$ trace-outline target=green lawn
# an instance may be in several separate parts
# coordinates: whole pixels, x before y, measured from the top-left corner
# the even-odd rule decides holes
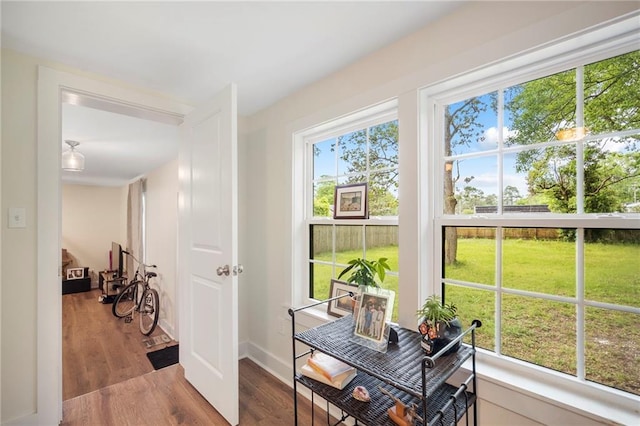
[[[570,374],[576,375],[576,305],[569,303],[528,298],[509,294],[502,298],[502,330],[501,353]],[[585,366],[587,379],[640,395],[640,325],[640,315],[588,307],[585,310]],[[502,262],[502,287],[574,297],[576,293],[576,261],[575,244],[569,241],[515,240],[504,240]],[[590,300],[640,307],[640,245],[585,244],[585,299]],[[483,321],[483,326],[477,333],[478,346],[495,351],[495,292],[448,285],[445,291],[447,301],[456,305],[461,319],[466,328],[475,317]],[[447,278],[496,286],[495,241],[490,239],[458,239],[458,263],[446,268],[445,274]],[[316,299],[328,298],[331,268],[315,268]],[[397,271],[397,246],[368,250],[368,258],[388,257],[392,270]],[[383,287],[398,292],[398,276],[387,276]],[[362,254],[358,251],[339,253],[338,261],[343,263]],[[397,302],[393,318],[397,318]]]

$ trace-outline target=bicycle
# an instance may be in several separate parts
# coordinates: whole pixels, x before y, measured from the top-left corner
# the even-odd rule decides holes
[[[112,311],[115,316],[119,318],[125,318],[125,322],[132,322],[135,312],[139,312],[139,327],[142,334],[148,336],[153,333],[157,325],[159,317],[159,296],[157,291],[150,287],[150,279],[158,275],[154,272],[147,272],[145,268],[155,268],[157,265],[147,265],[141,262],[131,254],[123,250],[123,253],[131,257],[138,265],[133,278],[126,287],[124,287],[113,302]]]

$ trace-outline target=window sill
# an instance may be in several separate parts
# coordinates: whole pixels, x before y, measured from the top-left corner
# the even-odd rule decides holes
[[[511,396],[507,394],[499,395],[494,392],[487,392],[480,384],[479,397],[502,406],[511,410],[541,423],[548,424],[558,422],[557,413],[531,403],[531,398],[560,408],[581,416],[590,418],[599,422],[622,424],[635,424],[640,416],[640,397],[590,382],[585,383],[565,374],[533,366],[529,363],[497,356],[482,350],[478,350],[476,361],[476,369],[479,381],[495,385],[497,389],[503,388],[508,392],[514,392],[529,397],[524,399]],[[471,371],[471,362],[463,367]]]

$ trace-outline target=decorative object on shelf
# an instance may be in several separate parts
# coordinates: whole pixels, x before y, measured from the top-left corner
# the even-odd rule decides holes
[[[369,402],[371,398],[369,392],[366,387],[362,386],[356,386],[354,389],[352,394],[354,399],[355,399],[362,402]]]
[[[367,219],[369,215],[368,208],[368,194],[367,183],[357,183],[346,185],[336,185],[334,195],[334,219]]]
[[[398,398],[394,396],[391,392],[380,386],[377,388],[384,394],[390,397],[395,402],[394,406],[389,408],[387,412],[390,418],[396,425],[403,426],[410,426],[414,425],[414,419],[423,422],[423,420],[417,413],[417,406],[415,403],[408,407]]]
[[[84,278],[84,268],[68,268],[67,270],[66,279],[69,280],[76,279],[80,279]]]
[[[386,276],[386,271],[390,270],[386,257],[382,257],[377,260],[369,260],[358,258],[350,260],[347,267],[339,274],[338,279],[351,272],[347,279],[347,283],[354,283],[360,286],[380,287],[379,284],[383,283]],[[379,283],[375,280],[377,276]]]
[[[65,140],[65,142],[70,148],[62,153],[61,160],[61,165],[63,170],[76,172],[85,170],[84,169],[85,158],[84,155],[74,149],[79,145],[79,142],[71,140]]]
[[[380,352],[386,352],[389,341],[390,329],[390,323],[395,295],[393,291],[375,287],[361,286],[357,308],[354,312],[354,320],[355,326],[352,341]]]
[[[422,337],[421,345],[428,356],[436,353],[446,346],[453,340],[462,333],[462,327],[460,322],[456,315],[457,309],[454,305],[441,303],[437,295],[433,295],[426,299],[421,309],[415,313],[420,319],[418,329]],[[460,342],[458,342],[445,353],[445,355],[457,352],[460,346]]]
[[[327,313],[332,316],[341,317],[353,313],[358,294],[358,286],[341,281],[333,279],[331,281],[329,298],[333,298],[345,295],[344,297],[329,302],[327,308]],[[346,297],[347,293],[353,293],[354,297]]]

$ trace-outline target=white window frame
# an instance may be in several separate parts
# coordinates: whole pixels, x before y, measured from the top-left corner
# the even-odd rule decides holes
[[[397,99],[392,99],[319,124],[311,126],[304,130],[293,132],[294,174],[294,223],[300,223],[301,228],[294,230],[293,252],[294,270],[294,283],[292,287],[294,305],[299,306],[310,304],[317,301],[308,297],[309,279],[309,246],[310,242],[309,229],[310,225],[388,225],[399,226],[398,217],[371,217],[367,219],[360,219],[338,220],[331,218],[313,217],[313,192],[312,188],[313,174],[313,157],[310,152],[313,148],[313,143],[344,134],[367,127],[398,119],[398,104]],[[321,305],[312,311],[319,319],[326,319],[326,305]]]
[[[605,26],[564,39],[557,42],[425,88],[420,91],[420,150],[423,156],[420,169],[421,197],[430,200],[421,205],[430,215],[422,223],[421,235],[427,242],[425,254],[431,252],[426,261],[430,284],[427,293],[441,294],[440,283],[443,275],[441,258],[442,226],[545,227],[639,229],[639,214],[602,215],[596,214],[579,214],[547,215],[553,222],[533,215],[519,214],[515,217],[502,215],[481,217],[443,214],[442,192],[444,176],[442,172],[443,156],[442,138],[438,129],[442,129],[441,117],[438,113],[438,106],[450,104],[463,99],[488,93],[501,86],[506,87],[573,68],[584,63],[591,63],[638,49],[639,30],[636,17],[609,26]],[[520,383],[527,386],[526,392],[533,393],[557,401],[572,401],[568,404],[600,416],[613,406],[623,409],[615,413],[636,413],[640,398],[629,393],[555,372],[545,368],[487,351],[479,350],[478,361],[483,366],[477,370],[482,378],[484,370],[487,380],[508,383]],[[620,423],[628,423],[628,418],[620,417]],[[429,192],[435,196],[428,197]]]

